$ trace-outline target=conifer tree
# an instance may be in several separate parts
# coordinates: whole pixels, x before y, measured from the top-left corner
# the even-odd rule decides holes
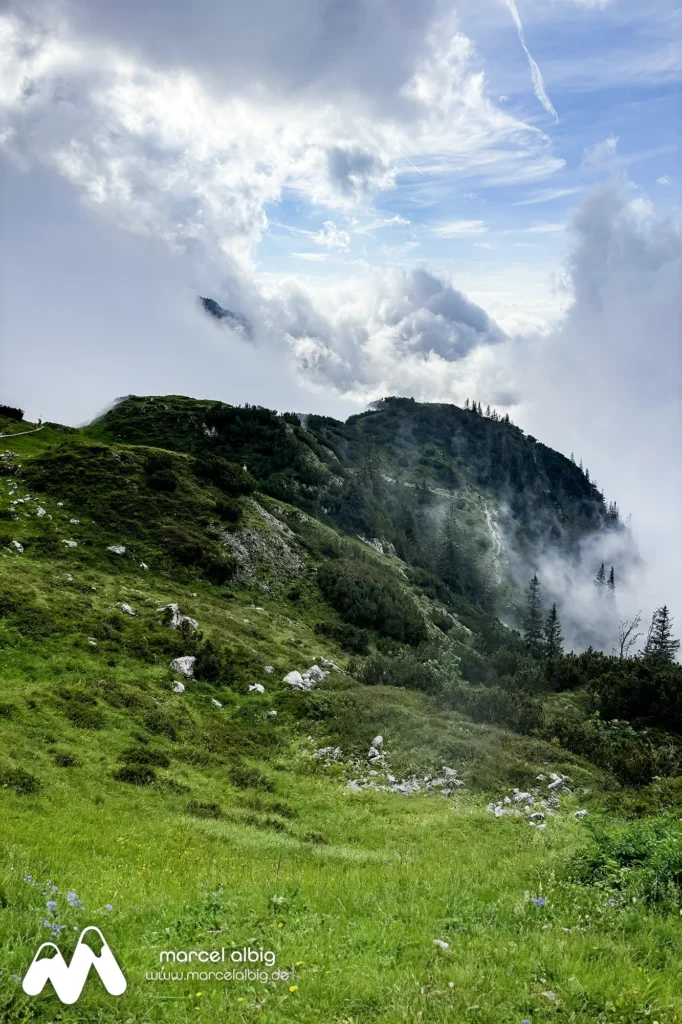
[[[544,641],[540,585],[539,577],[535,573],[530,581],[528,590],[526,615],[523,627],[523,635],[526,648],[534,657],[542,657],[545,649]]]
[[[469,410],[470,406],[470,401],[468,397],[467,396],[465,403],[465,409],[468,410]]]
[[[672,628],[673,619],[670,615],[668,607],[664,605],[656,610],[653,616],[644,650],[644,659],[649,662],[660,663],[669,663],[674,661],[680,646],[680,640],[673,637]]]
[[[491,408],[489,404],[488,404],[486,408],[486,410],[485,414],[486,418],[490,418],[491,416]]]
[[[614,567],[612,566],[608,577],[607,584],[607,590],[608,596],[615,597],[615,574]]]
[[[605,563],[602,563],[597,572],[594,582],[594,586],[598,593],[603,593],[606,583]]]
[[[547,658],[556,658],[563,654],[563,637],[557,611],[556,604],[553,604],[544,624],[544,653]]]

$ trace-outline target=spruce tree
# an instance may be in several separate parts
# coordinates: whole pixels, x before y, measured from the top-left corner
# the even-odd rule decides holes
[[[556,604],[553,604],[544,624],[544,653],[547,658],[555,658],[563,655],[563,637],[557,611]]]
[[[680,646],[680,640],[673,637],[672,630],[673,619],[670,615],[668,607],[664,605],[656,610],[653,616],[644,650],[644,659],[649,662],[660,663],[670,663],[674,661]]]
[[[605,563],[602,563],[596,575],[594,582],[594,586],[598,593],[603,594],[606,583]]]
[[[543,622],[541,601],[540,584],[537,574],[534,574],[529,584],[526,614],[523,627],[523,634],[525,645],[529,653],[536,657],[542,657],[544,650]]]
[[[486,418],[490,418],[491,416],[491,408],[489,404],[488,404],[486,408],[486,410],[485,414]]]
[[[607,584],[607,594],[611,597],[615,596],[615,574],[614,567],[612,566],[608,577]]]
[[[468,410],[469,410],[470,406],[470,401],[468,397],[465,402],[465,409]]]

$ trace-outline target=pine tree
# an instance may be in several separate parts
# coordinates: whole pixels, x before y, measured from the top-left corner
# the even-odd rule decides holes
[[[508,413],[506,413],[504,418],[504,422],[507,424],[509,424],[511,423],[510,418]]]
[[[563,655],[563,637],[556,607],[554,603],[544,623],[544,653],[547,658],[555,658]]]
[[[605,563],[602,563],[596,575],[594,582],[594,586],[598,593],[603,593],[606,583]]]
[[[608,577],[607,584],[607,592],[608,596],[613,597],[615,596],[615,574],[614,567],[612,566]]]
[[[656,610],[653,616],[644,650],[644,657],[646,661],[660,663],[669,663],[674,661],[680,646],[680,640],[673,637],[672,630],[673,619],[670,615],[668,607],[664,605]]]
[[[465,403],[465,409],[468,410],[470,409],[470,401],[468,397],[467,396]]]
[[[486,408],[486,410],[485,414],[486,418],[490,418],[491,416],[491,408],[489,404],[488,404]]]
[[[523,627],[523,634],[525,645],[530,654],[536,657],[542,657],[545,647],[544,643],[540,583],[536,573],[530,581],[528,591],[526,616]]]
[[[571,462],[575,464],[575,459],[574,454],[572,451],[571,454],[570,458]]]
[[[438,557],[438,566],[439,572],[444,581],[455,589],[461,589],[463,582],[463,563],[454,503],[451,502],[446,512],[442,530],[440,549]]]

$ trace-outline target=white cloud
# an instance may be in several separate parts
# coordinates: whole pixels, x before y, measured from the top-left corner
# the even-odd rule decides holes
[[[585,168],[592,168],[599,169],[612,167],[617,159],[617,147],[619,139],[617,136],[611,136],[605,140],[594,144],[585,148],[583,154],[581,166]]]
[[[545,222],[547,223],[539,223],[528,226],[524,229],[525,233],[534,234],[548,234],[562,232],[565,230],[565,224],[561,223]]]
[[[460,220],[454,221],[446,222],[432,226],[431,233],[436,236],[445,239],[465,236],[478,235],[484,233],[488,230],[486,224],[480,220]]]
[[[330,258],[329,254],[322,253],[300,252],[292,252],[291,256],[296,259],[311,262],[316,262],[321,263],[328,262]]]
[[[583,191],[582,187],[569,187],[565,188],[540,190],[534,195],[526,199],[518,201],[513,204],[517,206],[536,205],[577,194]]]
[[[546,111],[558,122],[558,116],[547,92],[542,74],[539,67],[527,47],[523,25],[516,5],[515,0],[505,0],[515,24],[519,40],[526,55],[531,72],[531,78],[536,97]]]
[[[672,178],[666,174],[656,179],[657,184],[665,186],[672,184]]]

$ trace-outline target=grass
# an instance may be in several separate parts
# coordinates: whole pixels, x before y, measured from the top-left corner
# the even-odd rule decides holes
[[[197,1024],[294,1021],[303,1024],[394,1024],[400,1022],[628,1024],[682,1022],[679,916],[632,900],[627,887],[613,888],[605,869],[592,886],[571,881],[571,865],[589,863],[590,832],[571,812],[586,805],[592,821],[617,822],[620,795],[605,776],[559,747],[441,711],[429,695],[389,686],[362,686],[342,671],[307,694],[286,693],[281,677],[328,657],[343,668],[349,660],[331,632],[321,635],[316,624],[340,622],[314,585],[316,552],[332,533],[284,504],[258,496],[259,504],[294,529],[306,527],[306,543],[284,535],[302,562],[297,580],[265,560],[250,579],[218,587],[199,570],[167,560],[152,527],[159,508],[189,518],[194,507],[210,513],[217,496],[194,480],[179,454],[175,495],[142,492],[142,454],[122,445],[111,450],[127,456],[137,492],[112,515],[97,451],[93,472],[49,482],[36,495],[22,482],[12,497],[14,476],[0,476],[0,532],[25,543],[25,554],[0,546],[0,1020],[16,1024]],[[49,985],[40,997],[25,997],[20,982],[37,947],[61,924],[59,944],[68,960],[82,926],[100,925],[128,980],[127,993],[114,1001],[92,976],[76,1006],[61,1006]],[[268,981],[153,981],[161,950],[243,949],[272,950],[287,978]],[[453,765],[467,783],[453,798],[348,790],[356,764],[378,731],[384,736],[392,770],[401,776]],[[529,786],[540,770],[569,773],[575,792],[542,832],[515,818],[495,818],[484,808],[512,785]],[[92,469],[93,440],[48,427],[10,443],[22,463],[53,458],[66,439],[77,470],[79,449]],[[175,694],[169,660],[192,649],[215,669]],[[157,609],[174,601],[199,623],[200,637],[172,631]],[[247,498],[238,529],[261,533],[265,544],[276,528]],[[341,745],[344,761],[324,766],[311,752],[326,744]],[[111,556],[105,547],[121,540],[113,526],[130,529],[131,554]],[[49,531],[77,540],[78,548],[46,548],[40,539]],[[137,501],[150,504],[140,524]],[[122,614],[119,603],[131,604],[136,616]]]

